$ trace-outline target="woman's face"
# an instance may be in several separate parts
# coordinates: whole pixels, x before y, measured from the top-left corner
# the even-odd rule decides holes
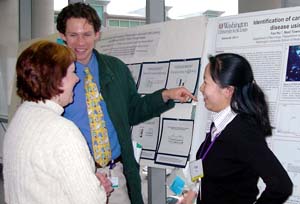
[[[219,112],[229,106],[230,104],[231,99],[233,91],[233,87],[230,87],[222,88],[216,83],[213,80],[210,73],[210,64],[208,64],[205,69],[204,77],[203,82],[200,88],[200,90],[203,96],[205,104],[205,107],[209,110],[215,112]]]
[[[72,64],[68,67],[66,76],[62,79],[62,87],[60,87],[63,91],[64,92],[59,95],[59,104],[64,107],[65,106],[73,102],[73,91],[74,87],[79,80],[79,79],[75,72],[75,66],[73,62]]]

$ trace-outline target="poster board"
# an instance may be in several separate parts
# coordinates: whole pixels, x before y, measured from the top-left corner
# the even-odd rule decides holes
[[[204,46],[207,18],[203,16],[187,19],[170,21],[126,29],[112,30],[106,30],[101,33],[101,38],[96,48],[102,53],[117,57],[127,64],[136,82],[138,92],[142,95],[150,93],[162,88],[171,88],[184,86],[191,92],[198,96],[201,59]],[[176,103],[175,108],[162,114],[158,119],[158,123],[150,120],[136,126],[132,127],[132,139],[138,141],[144,146],[141,156],[140,164],[156,167],[170,168],[175,167],[185,167],[187,162],[190,158],[191,144],[194,143],[192,134],[194,129],[194,114],[195,104],[190,100],[187,104]],[[168,146],[180,148],[185,150],[179,154],[172,153]],[[206,126],[206,119],[204,119],[203,126],[203,132]],[[149,141],[153,141],[157,144],[149,144]],[[178,129],[176,134],[171,130]]]

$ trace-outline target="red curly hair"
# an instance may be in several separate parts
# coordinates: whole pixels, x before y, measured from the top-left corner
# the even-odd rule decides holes
[[[65,46],[52,42],[44,40],[41,40],[34,43],[24,50],[19,57],[16,64],[17,80],[17,93],[22,99],[22,100],[38,102],[39,101],[44,101],[58,95],[63,92],[60,88],[62,84],[62,80],[66,75],[68,67],[76,60],[76,56],[74,52],[69,48]]]

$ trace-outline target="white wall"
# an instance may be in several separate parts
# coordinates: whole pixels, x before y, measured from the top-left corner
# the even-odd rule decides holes
[[[1,102],[0,111],[7,115],[8,111],[7,105],[10,101],[9,93],[11,93],[12,87],[12,81],[14,74],[14,70],[16,59],[18,47],[19,37],[19,27],[18,14],[19,0],[1,0],[0,3],[1,16],[0,21],[0,28],[1,26],[0,37],[0,78],[2,88],[0,90]],[[0,124],[0,163],[2,160],[2,146],[4,135],[4,129]]]

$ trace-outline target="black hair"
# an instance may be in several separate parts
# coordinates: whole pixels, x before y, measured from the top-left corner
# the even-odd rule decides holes
[[[250,63],[243,57],[237,54],[229,53],[223,53],[215,56],[209,56],[210,66],[210,73],[213,80],[216,83],[222,88],[233,86],[234,88],[234,92],[231,99],[231,107],[233,111],[239,114],[245,114],[249,115],[255,119],[262,129],[265,136],[272,135],[272,127],[270,123],[268,106],[263,92],[259,86],[255,82],[252,69]]]
[[[92,26],[93,24],[94,31],[96,32],[100,31],[101,23],[101,21],[95,9],[93,8],[89,5],[84,3],[78,2],[77,3],[71,4],[70,4],[62,9],[62,11],[58,14],[56,27],[59,32],[63,34],[65,34],[66,30],[66,24],[68,19],[73,18],[83,18],[87,20]]]

